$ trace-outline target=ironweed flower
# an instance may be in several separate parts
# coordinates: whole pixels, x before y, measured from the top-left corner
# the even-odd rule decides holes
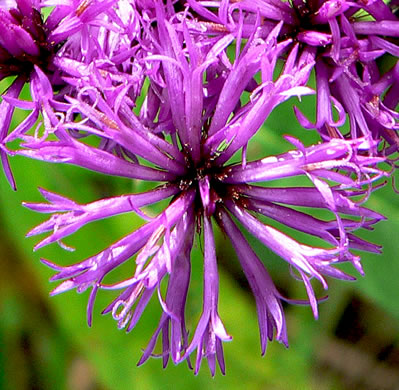
[[[117,2],[115,0],[98,2],[92,1],[75,1],[57,2],[34,0],[17,0],[6,4],[9,8],[0,8],[0,80],[9,77],[15,77],[2,97],[0,108],[0,153],[6,176],[12,187],[17,188],[7,159],[7,154],[14,154],[4,146],[17,138],[22,139],[31,129],[37,138],[41,124],[45,125],[43,138],[59,130],[59,125],[70,112],[70,103],[64,99],[65,95],[75,96],[81,93],[82,85],[74,76],[84,77],[84,72],[89,72],[89,64],[101,64],[98,69],[106,73],[111,80],[129,80],[129,76],[117,70],[121,62],[120,53],[133,55],[131,41],[134,37],[134,24],[130,23],[135,12],[134,8],[119,0],[119,7],[110,8]],[[27,118],[10,132],[10,125],[15,108],[31,111]],[[31,101],[25,101],[18,98],[25,83],[29,83]],[[42,8],[53,6],[46,17],[41,13]],[[132,65],[125,61],[123,70],[128,73]],[[140,79],[131,75],[130,79],[140,86]],[[112,66],[109,65],[111,56],[113,60]]]
[[[393,92],[396,78],[391,75],[397,72],[395,63],[386,75],[375,62],[386,53],[398,58],[399,52],[398,39],[399,21],[387,4],[382,1],[370,1],[355,3],[344,1],[328,0],[320,3],[293,1],[292,5],[297,18],[289,34],[294,34],[307,50],[314,51],[317,58],[315,68],[317,91],[317,106],[316,121],[314,125],[296,110],[300,123],[307,128],[316,128],[325,140],[338,136],[349,136],[353,138],[363,136],[373,139],[386,138],[392,145],[392,135],[399,127],[396,106],[399,102],[398,94]],[[345,121],[345,113],[349,119],[350,129],[348,134],[341,128]],[[387,97],[384,92],[391,90]]]
[[[24,148],[16,152],[21,155],[49,162],[72,164],[109,175],[163,183],[146,192],[119,196],[82,204],[49,191],[39,190],[49,203],[25,203],[26,208],[53,215],[27,234],[34,235],[50,232],[35,248],[61,241],[89,222],[132,211],[147,220],[143,225],[95,255],[69,266],[61,266],[47,260],[41,260],[57,272],[51,279],[62,283],[51,292],[57,294],[75,288],[80,292],[91,289],[87,310],[88,321],[91,325],[94,300],[99,290],[119,290],[119,294],[103,312],[111,313],[120,328],[133,329],[152,296],[157,293],[162,312],[159,323],[138,364],[144,363],[153,353],[160,333],[163,341],[161,356],[165,367],[170,359],[176,364],[186,360],[191,367],[190,355],[196,351],[195,374],[199,371],[202,359],[206,357],[213,376],[218,363],[223,374],[225,370],[222,343],[231,339],[218,312],[219,280],[214,230],[217,226],[230,240],[255,298],[258,316],[262,354],[266,351],[267,340],[275,339],[288,346],[286,325],[281,300],[287,300],[279,292],[263,264],[242,233],[244,229],[275,252],[295,270],[305,286],[313,312],[317,318],[317,300],[310,279],[317,279],[324,288],[328,288],[326,276],[349,280],[354,278],[335,266],[348,261],[362,274],[360,258],[351,252],[352,248],[379,253],[380,247],[355,236],[356,229],[371,229],[383,216],[362,206],[357,200],[360,195],[368,196],[377,180],[386,175],[377,165],[384,160],[375,153],[377,142],[366,137],[339,139],[307,147],[293,137],[286,138],[295,146],[292,151],[249,162],[246,155],[248,144],[275,107],[291,97],[312,93],[306,86],[315,58],[304,54],[290,40],[281,37],[282,22],[278,24],[263,38],[253,34],[232,63],[227,56],[227,48],[234,40],[234,34],[223,34],[215,38],[191,33],[185,19],[178,21],[158,1],[154,8],[148,7],[147,12],[154,19],[146,27],[145,42],[154,44],[138,62],[148,79],[139,89],[148,88],[141,110],[137,113],[129,82],[119,82],[95,64],[69,71],[76,85],[80,84],[82,92],[64,99],[71,105],[68,114],[58,126],[59,139],[53,140],[24,135]],[[191,338],[185,323],[185,309],[191,274],[191,255],[196,234],[203,243],[203,311]],[[301,243],[275,227],[270,220],[320,239],[320,248]],[[109,273],[127,261],[136,262],[135,274],[111,286],[106,279]],[[140,208],[169,199],[169,204],[154,218],[148,217]],[[284,187],[284,178],[303,177],[310,179],[307,187]],[[322,220],[301,209],[307,206],[330,211],[331,220]],[[291,47],[284,67],[277,78],[273,75],[277,61]],[[99,138],[98,147],[85,142],[85,134]],[[245,88],[251,91],[249,102],[240,102]],[[200,12],[205,8],[190,0],[193,10]],[[268,181],[282,181],[281,187],[268,186]],[[162,294],[161,283],[167,283],[166,294]],[[239,150],[243,151],[239,162],[234,162]],[[255,82],[258,73],[262,81]]]
[[[383,139],[388,143],[387,154],[397,151],[399,143],[397,132],[399,128],[397,106],[399,102],[398,84],[399,28],[399,20],[394,8],[382,0],[354,2],[343,0],[332,0],[312,1],[294,0],[287,2],[276,0],[246,0],[227,2],[211,2],[208,7],[204,2],[190,0],[188,3],[199,17],[207,21],[204,28],[220,34],[234,31],[239,39],[246,38],[255,32],[260,36],[267,34],[279,23],[283,23],[281,39],[291,38],[293,43],[299,43],[299,52],[313,58],[316,83],[316,119],[314,123],[305,117],[299,110],[295,109],[299,121],[302,126],[309,129],[316,129],[325,140],[337,137],[355,138],[364,136],[374,140]],[[376,63],[386,54],[392,56],[388,70]],[[194,31],[199,30],[198,23],[192,22],[191,27]],[[343,125],[349,118],[349,132]],[[216,8],[217,12],[211,13],[211,7]]]
[[[62,89],[65,84],[62,79],[60,71],[54,63],[54,57],[61,48],[63,41],[51,36],[51,31],[67,13],[59,9],[50,13],[45,21],[41,11],[43,4],[40,0],[17,0],[7,3],[8,8],[0,8],[0,80],[12,76],[16,77],[4,95],[0,107],[1,117],[0,138],[1,146],[0,153],[5,174],[12,187],[16,189],[15,183],[7,157],[7,150],[3,145],[18,137],[33,127],[41,114],[43,115],[46,128],[55,128],[58,119],[53,109],[63,110],[62,99],[57,99],[59,103],[53,99],[53,91]],[[13,114],[16,107],[31,110],[31,114],[13,131],[8,135]],[[32,102],[25,102],[17,100],[26,82],[30,83]]]
[[[17,76],[3,97],[0,107],[0,143],[7,137],[15,106],[6,99],[17,99],[22,89],[23,85],[32,78],[37,76],[35,69],[48,69],[50,59],[56,48],[56,44],[50,44],[46,38],[46,28],[41,15],[38,1],[24,0],[18,0],[14,2],[6,3],[11,9],[0,8],[0,80],[10,76]],[[6,151],[1,148],[0,153],[3,167],[7,178],[15,190],[15,184],[7,158]],[[49,84],[48,78],[44,83]]]
[[[313,290],[312,279],[328,289],[327,276],[349,281],[355,278],[339,269],[341,263],[349,262],[363,275],[360,257],[353,250],[379,253],[382,248],[357,236],[356,230],[371,229],[384,216],[362,205],[387,174],[380,167],[386,156],[397,151],[399,84],[398,16],[381,0],[355,3],[342,0],[312,1],[247,0],[211,2],[195,1],[99,0],[14,0],[0,6],[0,79],[14,77],[0,104],[0,155],[8,181],[16,188],[6,156],[17,154],[52,163],[71,164],[107,175],[155,183],[148,192],[126,194],[82,204],[50,191],[39,189],[47,203],[24,203],[31,210],[51,214],[50,218],[28,232],[28,236],[49,233],[35,246],[35,250],[55,242],[70,250],[62,241],[88,223],[126,213],[135,213],[144,219],[143,225],[92,256],[67,267],[41,260],[57,272],[51,279],[62,282],[52,291],[52,295],[75,289],[79,292],[91,289],[87,309],[89,326],[97,292],[115,290],[118,294],[102,313],[110,313],[120,327],[132,331],[153,295],[157,295],[162,311],[158,324],[138,364],[152,357],[161,335],[163,367],[171,360],[176,364],[186,360],[191,368],[190,356],[195,353],[195,374],[205,357],[214,376],[217,363],[224,374],[223,342],[232,340],[219,315],[219,272],[215,233],[220,231],[229,239],[255,298],[259,326],[262,355],[270,339],[289,345],[282,301],[309,305],[317,319],[319,299]],[[305,147],[298,137],[286,136],[292,150],[250,162],[250,153],[254,138],[275,107],[293,97],[316,95],[316,120],[314,124],[296,108],[296,116],[303,127],[317,129],[322,142]],[[303,301],[282,297],[261,260],[246,239],[248,233],[288,264],[295,278],[303,282],[309,300]],[[191,332],[186,325],[186,308],[191,276],[191,260],[196,237],[200,241],[203,258],[203,307],[196,327]],[[135,263],[134,273],[111,285],[108,275],[128,261]],[[15,108],[29,111],[28,116],[11,131],[10,124]],[[165,207],[153,218],[142,209],[162,201]],[[386,71],[374,61],[389,53],[392,62]],[[287,231],[318,241],[319,246],[293,238]],[[29,83],[31,101],[20,99],[21,89]],[[326,220],[313,216],[316,209],[325,210]],[[301,186],[287,185],[287,179],[301,179]],[[310,86],[312,71],[316,81],[315,91]],[[349,133],[341,126],[349,118]],[[42,13],[45,7],[52,7],[45,18]]]

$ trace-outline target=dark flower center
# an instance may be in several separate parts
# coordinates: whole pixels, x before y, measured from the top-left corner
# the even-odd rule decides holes
[[[214,164],[212,160],[207,157],[204,157],[200,162],[196,164],[187,157],[188,165],[188,170],[186,174],[178,180],[178,185],[181,191],[186,191],[190,189],[195,189],[196,193],[195,206],[197,216],[205,214],[209,216],[213,213],[217,202],[221,202],[223,198],[227,195],[227,190],[226,185],[222,183],[219,179],[221,172],[221,167]],[[207,208],[203,203],[203,199],[201,193],[201,186],[203,187],[203,191],[207,191],[209,188],[209,199],[210,203]],[[203,184],[206,180],[209,184],[209,187]]]
[[[296,15],[296,24],[292,26],[292,30],[286,34],[282,35],[282,39],[292,38],[294,41],[298,41],[297,37],[299,33],[314,32],[324,34],[331,34],[331,28],[327,20],[320,20],[320,13],[322,9],[321,5],[332,7],[326,1],[321,3],[316,1],[309,0],[305,1],[299,0],[292,0],[291,3]],[[337,2],[337,6],[341,6],[341,3]],[[321,42],[319,48],[324,45]],[[322,13],[327,12],[324,9]]]

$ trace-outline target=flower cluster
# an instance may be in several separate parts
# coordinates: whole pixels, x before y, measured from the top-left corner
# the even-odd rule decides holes
[[[138,364],[153,356],[158,338],[162,333],[162,360],[165,367],[170,359],[176,364],[186,360],[191,368],[190,355],[196,351],[195,374],[205,356],[213,376],[218,363],[224,374],[223,342],[231,339],[218,313],[219,279],[214,230],[219,229],[230,240],[254,296],[258,315],[262,354],[269,340],[275,339],[288,346],[286,324],[281,301],[309,304],[316,318],[319,304],[310,280],[315,279],[327,290],[326,276],[350,281],[355,278],[339,269],[340,263],[349,262],[362,275],[361,259],[353,250],[379,253],[382,248],[359,237],[356,231],[370,228],[385,217],[362,204],[391,172],[381,169],[384,162],[392,163],[398,150],[399,56],[399,22],[394,6],[381,0],[351,2],[344,0],[294,0],[287,2],[280,0],[163,1],[159,0],[14,0],[0,8],[0,78],[13,77],[0,105],[0,152],[7,179],[15,186],[7,157],[16,154],[52,163],[71,164],[108,175],[153,182],[153,189],[82,204],[40,188],[46,203],[24,203],[30,209],[52,216],[30,231],[27,235],[48,234],[34,249],[58,242],[93,221],[125,213],[136,213],[146,221],[143,225],[95,255],[67,267],[46,260],[42,261],[57,272],[51,279],[62,282],[51,293],[91,289],[88,307],[88,321],[91,325],[94,300],[99,290],[119,290],[119,294],[102,313],[111,313],[120,328],[132,330],[155,292],[162,310],[159,323]],[[286,136],[290,151],[251,161],[251,144],[274,108],[294,97],[316,94],[316,119],[314,123],[295,107],[298,122],[306,129],[316,129],[320,143],[304,146],[299,133]],[[305,302],[281,296],[264,265],[247,240],[245,230],[282,258],[303,282],[309,300]],[[191,273],[191,254],[196,234],[203,244],[203,311],[191,337],[184,318]],[[107,275],[126,261],[135,262],[135,272],[116,284],[106,283]],[[275,226],[287,227],[320,240],[317,247],[297,240]],[[167,205],[159,215],[150,218],[141,208],[162,201]],[[15,108],[29,111],[28,117],[13,129],[10,125]],[[307,185],[291,187],[285,179],[302,177]],[[29,84],[31,101],[19,98],[23,85]],[[325,210],[331,219],[314,217],[314,209]],[[10,144],[17,139],[21,144],[16,148]],[[168,284],[163,297],[161,284]]]

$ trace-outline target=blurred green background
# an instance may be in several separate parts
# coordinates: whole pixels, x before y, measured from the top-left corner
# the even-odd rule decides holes
[[[43,257],[63,265],[71,264],[95,253],[142,223],[137,216],[127,215],[94,223],[64,241],[77,248],[75,252],[66,252],[55,244],[35,252],[31,251],[38,237],[23,238],[28,231],[47,217],[21,207],[21,201],[42,201],[37,186],[42,187],[69,197],[81,203],[141,189],[140,184],[126,179],[110,178],[74,167],[55,165],[14,157],[11,161],[19,190],[14,193],[0,174],[0,257],[0,389],[71,389],[75,390],[162,389],[239,389],[243,388],[277,390],[304,389],[345,389],[378,390],[399,389],[399,296],[398,289],[399,267],[397,234],[399,230],[399,201],[390,184],[373,195],[366,205],[386,215],[389,219],[378,224],[374,232],[368,232],[365,237],[384,246],[382,255],[362,254],[366,276],[353,283],[330,280],[329,301],[320,305],[320,319],[315,322],[309,307],[285,306],[290,346],[288,350],[278,343],[269,344],[266,356],[261,358],[255,306],[229,243],[218,235],[218,259],[220,263],[220,313],[227,330],[233,337],[233,341],[224,345],[227,373],[224,377],[219,372],[212,379],[205,360],[197,377],[183,364],[162,369],[160,360],[152,359],[141,367],[135,367],[159,320],[161,310],[156,300],[150,305],[136,328],[129,334],[119,330],[110,315],[102,316],[101,311],[112,299],[112,293],[100,293],[95,305],[93,326],[89,329],[86,322],[87,292],[80,294],[72,291],[51,298],[48,293],[57,285],[47,282],[53,272],[38,261]],[[251,143],[249,156],[281,153],[291,147],[281,137],[288,132],[301,138],[306,145],[314,141],[314,135],[295,126],[291,103],[276,109],[255,141]],[[305,294],[301,284],[292,279],[283,261],[254,243],[255,247],[281,289],[291,297],[304,298]],[[200,313],[202,301],[202,259],[196,254],[193,259],[189,314],[196,313],[187,325],[193,329]],[[310,105],[304,98],[300,108],[311,114]],[[127,275],[131,274],[134,266],[132,260],[125,269]],[[18,113],[14,124],[27,114]]]

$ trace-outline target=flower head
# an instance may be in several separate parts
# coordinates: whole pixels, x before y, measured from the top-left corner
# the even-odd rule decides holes
[[[26,207],[54,215],[28,233],[32,235],[50,232],[35,248],[62,240],[89,222],[127,212],[134,212],[148,220],[145,224],[97,254],[70,266],[59,266],[47,260],[42,261],[57,272],[51,280],[63,280],[53,291],[53,295],[76,288],[78,292],[91,288],[87,318],[91,324],[94,299],[99,290],[120,290],[119,295],[103,312],[112,314],[120,328],[133,329],[152,296],[157,293],[162,312],[159,323],[139,363],[143,363],[153,354],[158,336],[162,334],[163,345],[161,355],[165,366],[170,358],[175,364],[187,359],[196,351],[195,373],[199,371],[202,359],[206,357],[213,376],[217,364],[225,371],[222,343],[231,339],[222,321],[218,308],[219,291],[217,257],[214,233],[216,226],[230,239],[254,295],[258,314],[262,354],[266,351],[267,340],[275,339],[288,346],[286,326],[281,300],[287,300],[278,291],[260,258],[256,255],[242,232],[246,230],[288,263],[303,281],[315,316],[317,316],[317,300],[310,279],[316,279],[327,289],[326,276],[349,280],[354,279],[335,266],[349,261],[361,273],[360,258],[352,253],[352,248],[379,253],[380,248],[356,236],[355,230],[368,228],[384,217],[360,205],[355,199],[372,191],[374,182],[387,175],[376,167],[384,159],[370,152],[377,147],[366,137],[349,140],[335,139],[322,144],[306,147],[292,137],[287,139],[294,145],[293,151],[249,162],[246,156],[247,145],[274,108],[291,97],[312,92],[306,85],[314,60],[300,54],[295,44],[289,53],[286,65],[276,80],[273,75],[278,58],[292,42],[280,38],[282,24],[277,24],[264,39],[251,39],[231,64],[227,59],[226,51],[234,36],[227,34],[213,42],[201,36],[190,35],[185,20],[174,24],[167,18],[164,8],[158,4],[155,10],[156,26],[147,26],[149,37],[158,37],[152,53],[142,58],[141,67],[148,70],[148,91],[139,114],[132,110],[129,90],[120,88],[117,80],[108,84],[109,73],[95,71],[79,80],[86,88],[85,93],[64,97],[81,119],[78,123],[71,114],[58,128],[63,137],[55,141],[25,137],[24,148],[16,153],[45,161],[72,164],[106,174],[164,183],[147,192],[104,199],[83,205],[48,191],[40,190],[49,203],[25,203]],[[203,310],[191,339],[185,323],[185,306],[190,283],[191,257],[195,234],[202,240],[204,267]],[[320,239],[323,245],[316,247],[301,243],[263,220],[263,217]],[[105,279],[110,272],[128,260],[136,263],[135,272],[128,278],[110,286]],[[308,178],[308,187],[270,187],[267,182],[302,176]],[[140,208],[170,198],[169,203],[159,215],[150,219]],[[331,220],[317,219],[299,207],[310,207],[329,210]],[[85,142],[84,133],[100,138],[98,148]],[[240,99],[245,88],[251,90],[251,98],[243,104]],[[239,150],[244,150],[239,162],[231,162]],[[162,296],[161,283],[167,282],[166,296]],[[257,73],[261,74],[261,82],[254,85]]]
[[[38,2],[29,0],[18,0],[9,4],[10,9],[0,8],[0,80],[10,76],[16,76],[16,78],[8,89],[0,106],[1,119],[0,132],[0,141],[2,144],[8,133],[14,109],[14,105],[6,99],[17,99],[21,91],[23,86],[30,79],[35,68],[47,70],[49,66],[50,59],[57,47],[46,40],[46,28],[41,15]],[[5,150],[2,148],[0,152],[3,168],[10,183],[15,189],[15,183],[10,168]]]
[[[328,0],[320,3],[296,1],[291,2],[297,18],[291,31],[308,51],[317,57],[315,71],[317,90],[317,105],[316,122],[312,123],[296,110],[299,121],[305,128],[316,128],[324,139],[348,135],[342,126],[347,118],[350,126],[349,134],[353,138],[363,136],[372,139],[385,138],[391,144],[397,145],[397,141],[392,142],[392,130],[399,128],[397,113],[395,109],[399,101],[398,95],[393,92],[397,77],[391,77],[396,71],[395,63],[387,73],[376,65],[376,60],[389,53],[397,58],[399,54],[398,37],[399,21],[387,4],[382,1],[369,1],[354,3],[348,1]],[[387,90],[391,90],[387,97],[385,94]]]
[[[380,247],[359,237],[356,230],[371,229],[384,216],[363,206],[372,191],[380,186],[380,179],[390,175],[379,166],[399,145],[397,133],[398,63],[383,73],[374,60],[387,53],[397,56],[398,19],[384,1],[354,3],[342,0],[310,1],[249,0],[212,2],[189,0],[185,3],[139,0],[69,0],[61,1],[17,0],[0,9],[0,78],[15,76],[0,105],[0,152],[8,180],[14,184],[6,156],[16,154],[52,163],[70,164],[100,173],[153,183],[152,190],[102,199],[84,204],[40,188],[46,203],[25,203],[26,207],[52,216],[29,232],[29,236],[48,233],[34,249],[56,242],[69,251],[63,240],[90,222],[132,212],[144,219],[143,225],[94,255],[66,267],[47,260],[41,260],[56,272],[52,280],[61,282],[51,293],[56,294],[75,289],[79,292],[91,289],[87,310],[88,324],[92,323],[94,299],[99,291],[115,290],[119,294],[102,312],[111,314],[120,329],[133,330],[153,295],[157,295],[162,311],[159,322],[138,364],[155,355],[157,340],[162,336],[162,364],[186,362],[192,367],[190,356],[196,352],[195,374],[205,357],[214,376],[217,363],[224,374],[223,342],[232,340],[219,312],[219,271],[215,232],[220,230],[233,246],[253,294],[257,310],[262,355],[269,339],[289,345],[282,301],[309,305],[317,318],[319,299],[313,290],[312,279],[328,289],[328,277],[351,280],[355,279],[338,267],[348,261],[362,275],[361,259],[353,250],[380,253]],[[294,136],[286,136],[290,151],[250,161],[250,152],[255,136],[276,106],[292,98],[316,94],[316,120],[314,124],[296,108],[296,115],[303,127],[316,129],[322,142],[307,147]],[[285,298],[246,238],[248,234],[273,251],[289,266],[295,279],[302,281],[308,297],[307,301]],[[190,287],[192,251],[197,237],[203,254],[203,307],[195,330],[186,326],[186,302]],[[111,285],[107,276],[125,262],[135,263],[134,273]],[[29,110],[29,114],[15,129],[9,130],[14,108]],[[143,209],[162,201],[165,207],[154,217]],[[29,83],[32,101],[19,99],[23,84]],[[53,7],[47,18],[40,14],[45,5]],[[285,179],[301,179],[302,185],[288,185]],[[314,217],[314,209],[323,209],[325,218]],[[313,240],[298,242],[295,232]],[[316,81],[315,91],[309,81],[314,70]],[[361,20],[361,12],[373,16],[373,20]],[[350,125],[349,133],[342,129],[347,117]],[[8,147],[16,138],[21,142],[17,148]],[[380,140],[388,141],[386,149]]]
[[[123,52],[132,55],[131,41],[135,35],[121,21],[121,12],[125,13],[126,25],[135,14],[134,8],[121,1],[118,9],[111,10],[115,0],[98,2],[90,1],[77,1],[57,2],[33,0],[17,0],[9,4],[10,8],[0,8],[0,80],[7,77],[16,77],[4,94],[0,107],[0,153],[6,176],[12,187],[17,188],[7,159],[7,154],[14,154],[4,146],[17,138],[24,139],[33,129],[35,139],[39,137],[40,125],[44,125],[44,138],[53,133],[60,132],[59,124],[63,122],[65,117],[73,114],[70,103],[64,96],[74,97],[82,93],[82,86],[77,78],[85,77],[90,73],[94,63],[101,63],[97,71],[105,72],[111,81],[116,79],[130,92],[133,81],[140,86],[141,80],[136,76],[126,76],[117,70],[121,60],[118,56]],[[31,111],[29,115],[14,129],[9,128],[15,108]],[[31,101],[19,99],[24,84],[29,82]],[[47,6],[54,6],[45,18],[41,10]],[[132,66],[125,63],[124,72],[131,70]],[[113,67],[106,62],[113,57]],[[103,39],[105,31],[109,31],[107,39]],[[58,134],[58,138],[62,138],[62,134]]]
[[[243,0],[209,5],[209,7],[198,1],[190,0],[190,4],[199,17],[208,21],[209,29],[221,34],[235,31],[239,40],[247,38],[254,34],[265,37],[278,23],[282,23],[280,39],[292,39],[291,45],[298,44],[300,53],[314,60],[314,66],[316,82],[316,119],[313,123],[301,113],[299,109],[295,109],[299,121],[304,128],[316,129],[325,140],[337,137],[367,137],[371,140],[383,138],[388,144],[387,154],[397,151],[399,143],[397,138],[398,122],[397,104],[399,104],[397,59],[399,55],[399,21],[394,7],[381,0],[354,2],[342,0],[304,1],[300,0],[284,1]],[[387,67],[380,67],[375,63],[388,55],[394,58]],[[349,132],[343,125],[349,119]],[[217,13],[210,12],[211,7],[216,7]],[[193,30],[198,27],[193,23]]]

